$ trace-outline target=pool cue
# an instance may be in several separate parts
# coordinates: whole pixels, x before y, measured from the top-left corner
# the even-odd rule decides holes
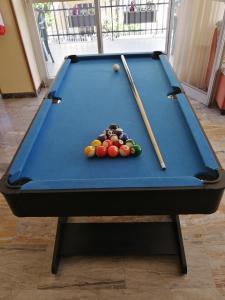
[[[127,76],[129,80],[130,84],[132,90],[136,101],[142,116],[144,122],[151,141],[156,154],[162,169],[165,170],[166,168],[166,166],[163,159],[159,148],[153,132],[148,119],[145,111],[140,97],[137,90],[132,77],[124,55],[121,55],[121,59],[126,72]]]

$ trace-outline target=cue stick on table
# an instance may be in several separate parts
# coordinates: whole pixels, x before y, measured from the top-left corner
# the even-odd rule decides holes
[[[153,132],[148,119],[145,111],[140,97],[137,90],[130,72],[129,68],[125,59],[124,55],[121,55],[121,59],[127,75],[129,80],[130,84],[132,90],[136,101],[140,111],[147,130],[153,146],[158,159],[162,169],[166,169],[166,166],[163,159],[159,148]]]

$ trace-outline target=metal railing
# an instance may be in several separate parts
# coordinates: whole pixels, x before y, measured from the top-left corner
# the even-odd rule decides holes
[[[100,0],[101,18],[101,25],[103,38],[107,38],[114,39],[127,36],[141,36],[166,35],[167,16],[169,0],[140,0],[136,1],[120,0]],[[38,3],[34,4],[34,9],[38,26],[43,39],[60,43],[71,41],[84,41],[91,40],[96,38],[95,11],[94,2],[87,3],[87,0],[84,3],[75,1],[61,2],[54,2]]]

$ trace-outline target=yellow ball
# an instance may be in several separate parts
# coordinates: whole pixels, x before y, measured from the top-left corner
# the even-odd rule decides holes
[[[101,141],[96,139],[97,140],[93,140],[91,143],[91,147],[92,146],[96,147],[101,145],[102,144]]]
[[[114,64],[113,66],[113,70],[116,72],[118,72],[120,69],[120,65],[118,64]]]
[[[90,157],[94,157],[95,155],[95,147],[93,146],[87,146],[86,148],[85,146],[84,152],[85,156]]]

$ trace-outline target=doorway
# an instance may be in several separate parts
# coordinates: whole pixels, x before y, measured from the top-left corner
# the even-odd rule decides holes
[[[84,55],[88,54],[107,53],[146,52],[150,52],[156,50],[160,50],[165,52],[168,48],[167,38],[169,25],[170,7],[170,0],[92,0],[70,1],[46,1],[38,0],[32,1],[28,0],[28,4],[29,16],[33,15],[33,21],[35,20],[38,36],[37,38],[42,55],[42,62],[45,66],[46,74],[48,78],[54,78],[65,56],[72,54]]]

